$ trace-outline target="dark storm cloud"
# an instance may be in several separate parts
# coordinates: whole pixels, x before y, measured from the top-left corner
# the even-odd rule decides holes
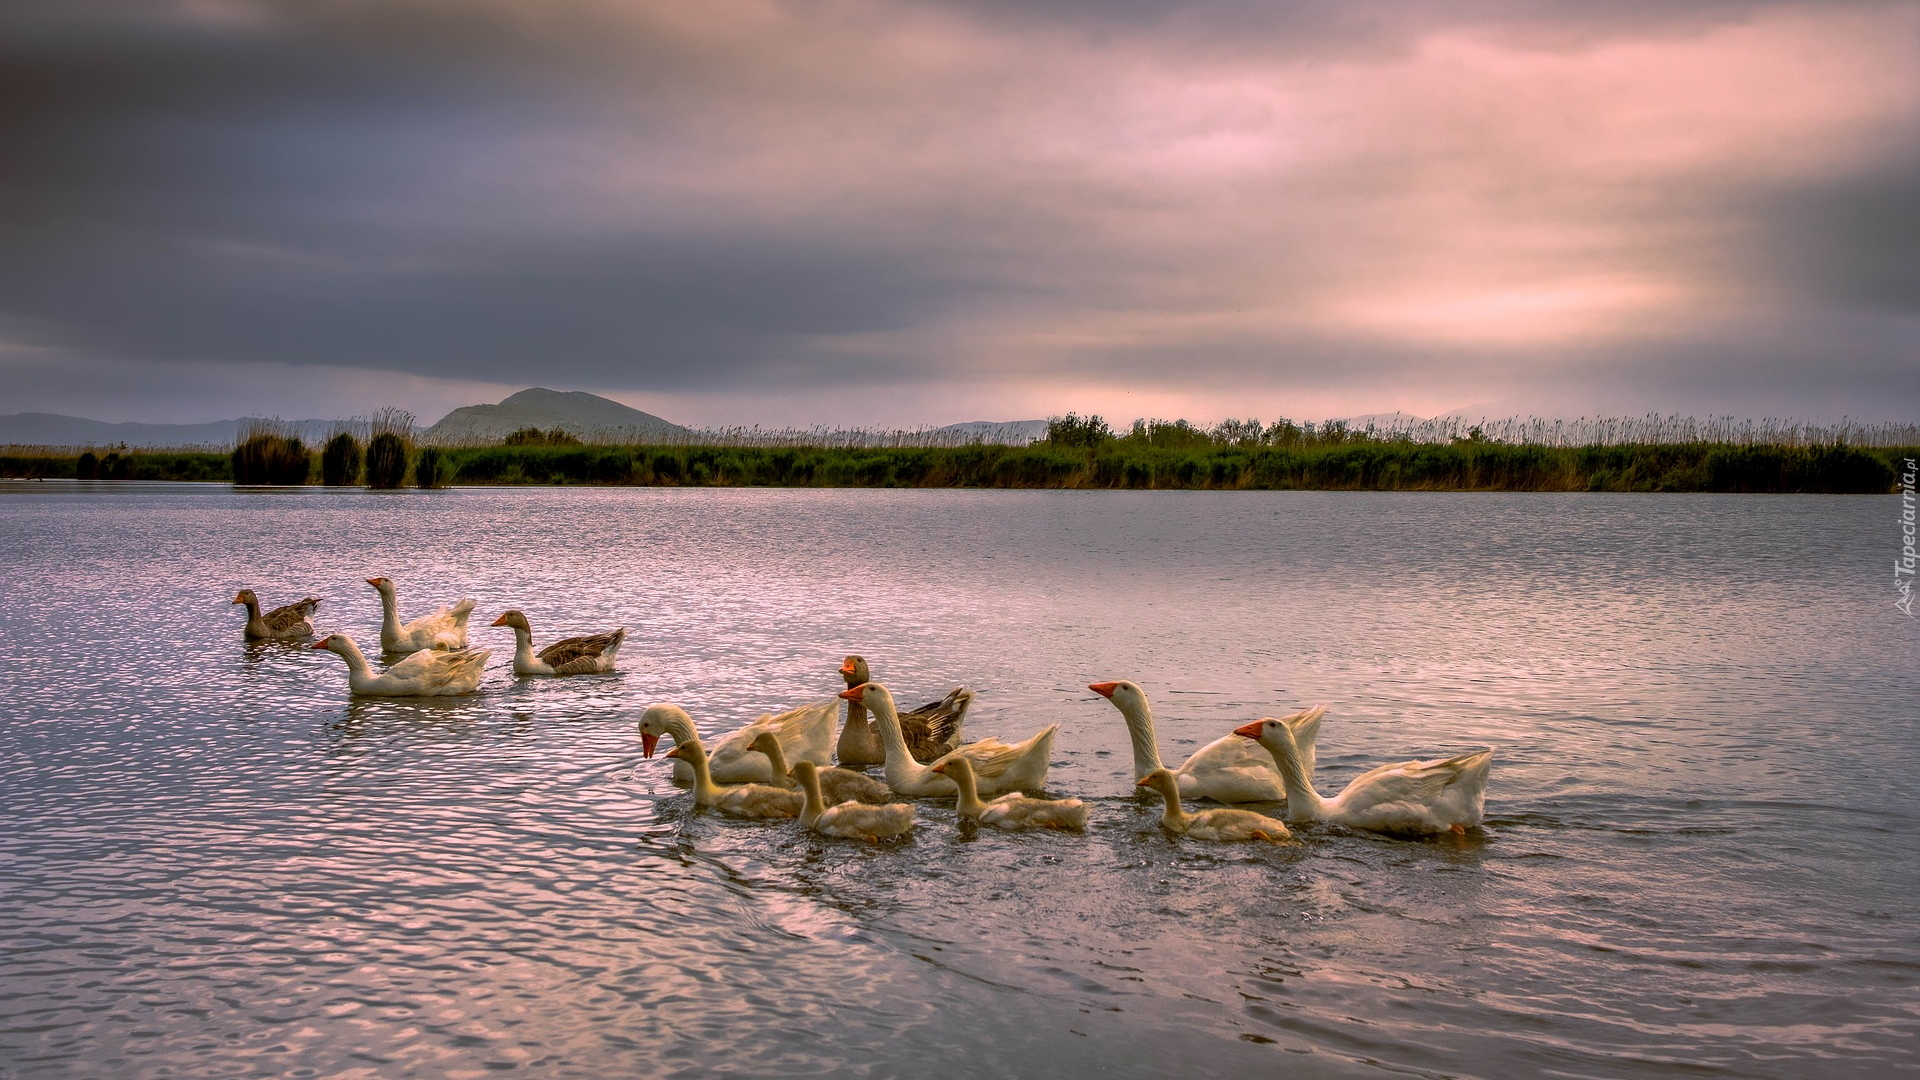
[[[880,2],[820,8],[596,2],[248,2],[46,4],[27,0],[0,11],[0,137],[13,159],[0,174],[0,346],[54,350],[67,360],[322,364],[514,384],[535,368],[544,380],[613,391],[933,384],[959,379],[1114,388],[1240,386],[1372,394],[1382,408],[1400,388],[1467,384],[1539,386],[1630,377],[1706,396],[1746,371],[1789,393],[1836,370],[1780,351],[1800,327],[1840,328],[1862,385],[1884,374],[1912,344],[1886,314],[1913,311],[1913,148],[1873,143],[1914,116],[1899,75],[1842,92],[1790,87],[1779,124],[1715,88],[1716,80],[1766,80],[1798,46],[1871,49],[1876,34],[1912,23],[1895,8],[1716,3],[1638,5]],[[1832,81],[1863,53],[1806,75]],[[1668,122],[1669,98],[1701,113]]]

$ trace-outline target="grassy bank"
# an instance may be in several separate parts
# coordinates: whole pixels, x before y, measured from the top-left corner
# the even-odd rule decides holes
[[[458,485],[547,485],[1201,489],[1461,490],[1880,493],[1894,489],[1902,460],[1920,455],[1920,448],[1686,444],[1562,447],[1464,441],[1446,445],[1377,440],[1301,446],[1157,445],[1120,439],[1079,446],[1041,442],[1028,447],[989,445],[871,448],[534,445],[444,448],[438,467]],[[216,453],[131,451],[95,457],[95,474],[103,479],[232,481],[230,457]],[[0,476],[74,478],[81,472],[79,455],[21,451],[0,454]]]

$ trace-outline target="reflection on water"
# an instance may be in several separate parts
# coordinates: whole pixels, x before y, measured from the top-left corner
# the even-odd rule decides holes
[[[1917,633],[1883,589],[1890,499],[1258,493],[525,490],[393,494],[0,486],[0,539],[10,558],[0,609],[0,800],[4,801],[0,1073],[11,1075],[605,1076],[737,1073],[1313,1075],[1889,1075],[1920,1030],[1913,782]],[[923,802],[912,842],[875,848],[695,811],[659,761],[641,761],[633,723],[648,702],[676,700],[716,732],[837,689],[839,658],[855,651],[916,702],[963,680],[980,691],[969,734],[1014,739],[1059,722],[1051,787],[1089,800],[1088,834],[1009,835],[956,824],[947,805]],[[1288,847],[1208,845],[1165,837],[1156,800],[1135,794],[1121,717],[1085,684],[1130,677],[1153,694],[1163,753],[1175,760],[1244,720],[1327,700],[1322,790],[1384,760],[1498,745],[1485,828],[1466,838],[1409,843],[1311,825]],[[407,613],[474,595],[473,643],[496,652],[479,696],[350,701],[340,660],[296,645],[242,643],[233,589],[325,597],[317,625],[377,641],[376,573],[398,580]],[[517,682],[507,669],[512,634],[481,626],[511,605],[550,637],[627,625],[620,675]]]

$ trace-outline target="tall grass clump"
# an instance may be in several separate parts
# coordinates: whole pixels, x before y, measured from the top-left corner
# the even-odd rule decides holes
[[[238,485],[265,485],[288,486],[305,484],[310,470],[309,454],[291,426],[275,420],[252,420],[242,428],[239,440],[231,455],[232,482]]]
[[[416,485],[423,489],[435,489],[447,487],[453,471],[452,463],[444,452],[436,446],[427,446],[420,450],[415,461],[414,471]]]
[[[321,457],[322,483],[328,486],[350,486],[358,483],[363,463],[363,451],[360,443],[351,432],[342,430],[337,432],[325,445]]]
[[[377,411],[370,425],[371,435],[366,452],[366,479],[368,487],[378,489],[397,489],[405,483],[413,454],[412,439],[413,415],[403,410],[388,408]]]

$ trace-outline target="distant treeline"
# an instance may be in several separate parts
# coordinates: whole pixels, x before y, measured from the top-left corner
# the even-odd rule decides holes
[[[400,441],[377,486],[536,485],[1081,488],[1086,489],[1301,489],[1885,493],[1893,490],[1904,458],[1920,456],[1920,448],[1687,443],[1563,447],[1506,443],[1470,436],[1442,444],[1374,438],[1344,430],[1267,434],[1240,444],[1181,422],[1140,426],[1120,437],[1093,418],[1056,419],[1048,439],[1026,446],[879,447],[607,446],[575,444],[562,435],[515,433],[510,445],[416,449]],[[51,453],[0,453],[0,474],[17,477],[232,481],[243,454],[125,452],[81,457]],[[305,483],[322,481],[322,453],[306,450]],[[336,448],[331,484],[358,483],[340,472],[345,455]]]

